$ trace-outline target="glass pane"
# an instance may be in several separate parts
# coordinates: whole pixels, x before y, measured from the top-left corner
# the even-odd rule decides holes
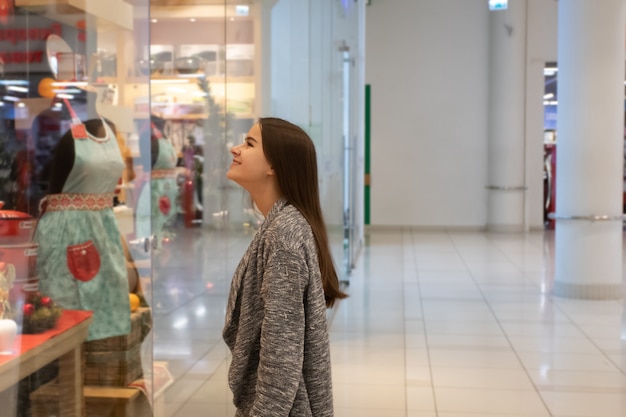
[[[251,234],[249,206],[240,189],[227,181],[225,175],[231,159],[228,150],[249,128],[254,97],[253,30],[251,17],[242,15],[234,7],[217,1],[210,4],[173,5],[154,1],[151,10],[151,116],[163,136],[156,141],[159,145],[159,156],[166,147],[177,154],[177,199],[171,206],[170,221],[157,220],[165,214],[153,213],[152,228],[158,242],[153,258],[154,362],[169,371],[172,383],[163,396],[165,407],[181,415],[211,414],[216,415],[230,409],[229,415],[235,415],[225,383],[226,348],[221,338],[221,333],[231,277],[239,255],[236,237],[243,236],[244,245],[249,241]],[[157,164],[153,168],[153,209],[166,195],[161,171],[169,168]],[[211,389],[209,382],[214,376],[221,395],[199,395]],[[191,396],[199,388],[198,395]]]
[[[349,273],[355,251],[354,238],[360,210],[357,206],[357,191],[354,186],[358,164],[357,141],[362,111],[361,98],[355,93],[361,84],[359,53],[361,46],[359,42],[359,8],[357,3],[341,1],[306,1],[280,0],[272,7],[266,22],[271,29],[269,62],[266,69],[270,82],[262,86],[263,95],[270,95],[271,100],[262,99],[264,113],[278,116],[296,123],[309,133],[317,146],[321,200],[336,266],[344,281]]]
[[[163,414],[166,408],[182,415],[208,414],[230,416],[235,414],[226,382],[229,356],[221,336],[230,283],[235,268],[262,219],[241,187],[224,178],[232,159],[229,152],[260,116],[275,115],[299,124],[311,135],[318,149],[321,197],[338,271],[344,270],[344,202],[353,198],[351,159],[345,159],[345,132],[355,132],[355,65],[348,69],[338,45],[346,45],[354,58],[356,23],[352,2],[283,0],[276,2],[231,1],[101,0],[0,0],[0,202],[0,315],[0,355],[0,401],[6,416],[82,415],[109,415],[118,399],[129,397],[137,413]]]
[[[136,232],[149,219],[135,221],[137,192],[144,177],[150,175],[150,166],[144,162],[149,152],[149,136],[144,135],[149,121],[149,80],[139,63],[149,38],[148,0],[121,1],[14,0],[0,2],[0,196],[0,317],[0,352],[0,401],[5,416],[79,416],[87,403],[86,415],[107,414],[116,407],[114,398],[103,399],[99,391],[91,391],[86,400],[82,386],[114,388],[115,395],[124,398],[128,386],[152,380],[150,317],[150,258]],[[136,397],[137,407],[148,409],[151,399],[142,394]],[[14,322],[16,338],[4,339]]]

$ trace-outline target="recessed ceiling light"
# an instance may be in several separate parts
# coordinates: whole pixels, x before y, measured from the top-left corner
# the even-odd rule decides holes
[[[156,23],[159,21],[156,19],[152,19],[151,21],[152,23]]]
[[[194,22],[197,20],[195,18],[191,18],[190,21],[190,22]]]
[[[249,14],[249,6],[247,5],[236,5],[236,7],[235,11],[237,16],[248,16]]]

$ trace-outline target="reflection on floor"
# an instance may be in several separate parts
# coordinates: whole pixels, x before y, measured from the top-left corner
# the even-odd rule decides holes
[[[369,231],[366,246],[350,279],[350,298],[340,303],[330,316],[335,408],[337,417],[622,417],[626,415],[626,314],[623,301],[583,301],[551,297],[549,291],[553,257],[553,233],[503,234],[403,231]],[[154,346],[155,360],[167,361],[176,382],[166,391],[164,415],[168,417],[230,417],[235,414],[227,384],[228,353],[220,337],[230,277],[251,236],[221,236],[219,232],[193,231],[172,244],[170,259],[157,260],[153,305],[155,313]]]

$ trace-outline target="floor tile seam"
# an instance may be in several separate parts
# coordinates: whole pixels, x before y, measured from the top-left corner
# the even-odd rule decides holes
[[[433,383],[433,378],[432,359],[430,349],[430,345],[428,341],[428,333],[426,329],[424,303],[422,297],[422,293],[421,284],[419,279],[420,273],[416,251],[415,232],[410,230],[408,232],[410,247],[410,252],[412,256],[412,263],[414,267],[417,280],[416,285],[420,303],[420,309],[424,331],[423,336],[425,344],[426,356],[427,356],[430,385],[431,392],[434,408],[435,415],[439,415],[438,403]],[[406,398],[405,401],[407,415],[408,413],[408,398]],[[405,395],[408,397],[408,393],[405,384]],[[405,382],[406,380],[406,369],[405,371]],[[405,344],[406,342],[406,333],[405,335]],[[405,356],[406,354],[406,348],[405,350]]]
[[[182,402],[181,407],[187,404],[201,403],[205,404],[208,403],[213,404],[217,404],[217,403],[221,404],[225,402],[230,404],[230,399],[228,393],[228,387],[227,390],[227,394],[222,401],[210,401],[206,398],[198,399],[194,399],[194,397],[202,388],[207,382],[219,382],[216,380],[212,380],[211,378],[207,378],[202,384],[199,384],[197,388],[190,393],[186,399]],[[176,412],[180,412],[180,408],[176,411]],[[170,404],[177,402],[169,402]],[[227,382],[224,383],[227,385]]]
[[[620,355],[624,357],[626,356],[626,351],[622,350],[618,350],[608,349],[604,351],[611,356],[616,355]]]
[[[385,329],[377,329],[373,330],[367,331],[358,330],[352,331],[346,330],[345,332],[334,330],[328,334],[335,334],[333,335],[341,334],[359,336],[396,336],[400,333],[394,330],[390,330],[386,331]]]
[[[368,388],[380,386],[391,387],[396,387],[400,390],[405,384],[405,382],[382,382],[374,381],[370,382],[356,381],[358,382],[352,381],[345,381],[337,380],[333,379],[332,384],[333,382],[333,388],[337,386],[351,386],[349,387],[355,386],[363,388]]]
[[[167,402],[166,400],[165,404],[178,404],[178,406],[174,408],[174,411],[169,414],[170,416],[175,417],[177,416],[179,412],[180,412],[187,402],[188,401],[180,402]]]
[[[574,320],[570,316],[563,308],[559,307],[558,303],[553,303],[556,309],[565,317],[571,322],[572,326],[578,330],[587,340],[590,343],[597,349],[599,353],[615,367],[615,369],[623,375],[626,376],[626,369],[622,369],[610,356],[607,350],[602,349],[592,336],[591,336]]]
[[[522,318],[506,318],[499,320],[500,322],[513,325],[523,325],[521,324],[533,325],[541,323],[560,325],[561,324],[572,324],[568,322],[564,322],[556,320],[541,320]],[[474,325],[481,323],[485,323],[483,320],[477,320],[469,319],[465,322]],[[424,321],[434,324],[440,322],[446,322],[447,320],[428,319]],[[584,335],[577,335],[575,336],[571,336],[569,337],[586,338]]]
[[[433,336],[452,336],[473,337],[477,337],[481,338],[488,337],[499,337],[504,336],[500,333],[495,333],[495,331],[492,333],[480,331],[457,331],[457,329],[452,329],[449,331],[445,331],[438,329],[434,329],[429,331]]]
[[[452,390],[475,391],[484,391],[493,392],[494,394],[501,393],[506,393],[521,392],[529,394],[532,393],[539,395],[541,394],[534,388],[506,388],[494,386],[473,386],[451,385],[447,385],[433,384],[433,389],[438,390]]]
[[[453,239],[450,240],[461,258],[465,267],[481,295],[485,304],[495,319],[507,342],[512,352],[526,376],[527,380],[534,389],[547,413],[552,417],[552,412],[549,406],[545,400],[541,395],[534,381],[525,366],[525,365],[506,332],[494,309],[482,289],[474,274],[469,268],[465,259],[461,255]],[[499,247],[492,240],[486,232],[485,237],[488,242],[501,252],[509,261],[513,265],[523,274],[523,272],[516,264],[512,262],[508,255]],[[533,281],[527,280],[533,285],[537,286]]]
[[[461,351],[469,351],[482,352],[486,351],[495,352],[508,353],[512,353],[512,349],[510,347],[494,346],[480,346],[464,345],[466,346],[455,344],[457,345],[431,345],[431,350],[440,351],[438,350]]]
[[[393,412],[400,411],[404,411],[404,412],[406,416],[408,412],[408,408],[404,408],[391,406],[374,406],[370,405],[369,404],[367,408],[358,407],[360,408],[354,408],[350,406],[341,406],[337,407],[336,402],[335,403],[334,409],[357,410],[363,409],[366,410],[380,410],[395,411]]]
[[[462,391],[465,393],[473,393],[488,392],[491,397],[497,397],[498,394],[531,394],[539,398],[542,404],[546,407],[545,411],[552,417],[552,411],[546,406],[541,392],[534,389],[499,388],[497,387],[451,387],[433,386],[433,391],[437,391],[441,392],[446,391]]]
[[[186,371],[178,377],[178,383],[183,379],[189,374],[191,369],[202,360],[201,358],[196,360],[192,365],[188,367]],[[181,407],[188,402],[190,402],[191,398],[199,391],[204,384],[198,384],[198,386],[191,394],[183,403]],[[230,355],[225,355],[222,361],[216,366],[216,370],[222,366],[226,361],[230,360]],[[208,376],[204,379],[205,383],[211,381],[218,381],[212,377],[216,374],[214,372]],[[175,416],[180,411],[180,407],[173,415]],[[174,387],[176,385],[171,385],[170,389]],[[188,378],[191,379],[196,379],[194,378]],[[206,354],[202,356],[203,358]]]
[[[406,310],[406,301],[404,296],[401,297],[402,303],[401,309],[402,307],[403,339],[404,357],[403,378],[404,384],[403,388],[404,394],[404,405],[403,410],[406,416],[408,413],[408,395],[406,382],[408,377],[407,372],[407,365],[408,361],[407,354],[407,340],[406,327],[407,323]],[[412,234],[403,229],[401,235],[401,243],[402,247],[401,254],[402,258],[401,260],[403,289],[410,285],[417,285],[416,281],[406,281],[407,270],[406,272],[407,265],[405,241],[409,239],[412,244]],[[415,256],[413,252],[413,246],[411,243],[410,252],[412,255],[410,264],[414,269],[416,276],[418,273],[415,263]],[[419,285],[417,291],[418,296],[420,296]],[[422,309],[421,300],[420,298],[420,309]]]
[[[583,394],[587,393],[592,394],[621,394],[626,395],[626,387],[622,388],[616,387],[604,387],[582,386],[554,385],[546,385],[542,384],[537,387],[543,392],[566,393],[576,393]]]
[[[433,388],[433,384],[432,381],[426,381],[410,379],[407,379],[405,383],[407,387],[428,388]]]
[[[578,350],[567,350],[566,347],[558,349],[553,349],[535,348],[522,346],[518,346],[516,349],[519,353],[524,355],[533,354],[546,354],[550,353],[560,355],[574,355],[589,356],[598,355],[598,352],[591,352]],[[614,369],[611,371],[606,372],[617,372],[621,374],[620,370]]]
[[[611,362],[616,369],[626,376],[626,371],[618,366],[606,353],[581,327],[559,304],[552,294],[548,293],[550,302],[556,310],[569,320],[572,325],[586,337],[589,342],[601,352],[608,361]],[[542,248],[542,253],[545,259],[546,255],[545,250],[545,235],[544,235]],[[514,265],[523,273],[523,271],[509,258],[507,254],[503,252],[503,253],[511,262]],[[497,248],[501,250],[498,246],[494,244],[488,234],[487,239]],[[538,286],[534,281],[529,280],[533,286]],[[487,300],[487,303],[493,311],[491,305]],[[498,317],[495,318],[499,321]],[[473,276],[470,270],[470,274]]]
[[[515,361],[512,365],[508,360],[504,359],[504,364],[490,365],[486,365],[482,364],[478,367],[476,363],[466,364],[457,364],[451,365],[449,360],[441,363],[442,364],[435,363],[431,366],[434,370],[447,369],[452,369],[467,370],[469,371],[479,369],[489,370],[496,371],[521,371],[525,368],[520,364]]]
[[[477,344],[475,345],[468,344],[468,345],[451,344],[441,343],[430,343],[430,346],[435,350],[439,349],[442,350],[450,350],[455,347],[459,347],[464,348],[471,349],[483,352],[487,351],[494,352],[509,352],[513,353],[513,350],[509,347],[502,346],[482,345]]]
[[[487,233],[485,236],[487,240],[495,249],[499,251],[510,264],[514,266],[523,278],[523,282],[530,283],[532,287],[539,289],[541,292],[541,288],[538,284],[526,277],[526,272],[520,268],[502,248],[498,246],[491,235]],[[480,286],[477,279],[475,278],[473,273],[467,268],[474,281]],[[545,252],[539,247],[540,252],[545,260]],[[556,306],[553,301],[551,296],[549,301]]]

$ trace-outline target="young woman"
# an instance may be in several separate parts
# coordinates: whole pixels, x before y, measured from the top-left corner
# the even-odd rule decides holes
[[[238,417],[328,417],[333,415],[329,343],[326,319],[326,307],[332,307],[335,301],[348,296],[341,291],[331,256],[319,200],[316,153],[312,141],[302,129],[286,121],[275,118],[262,118],[249,131],[244,143],[232,148],[233,162],[226,176],[247,190],[265,219],[239,264],[232,281],[223,336],[233,356],[229,372],[229,384],[233,394]]]

